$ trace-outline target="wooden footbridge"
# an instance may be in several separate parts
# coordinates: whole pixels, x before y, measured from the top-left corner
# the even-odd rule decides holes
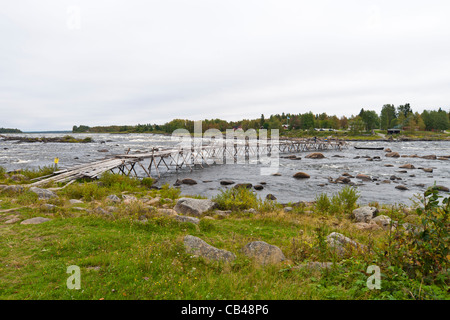
[[[30,186],[36,186],[54,182],[72,182],[80,178],[97,178],[103,173],[109,171],[129,176],[133,175],[137,177],[160,177],[162,172],[173,170],[179,170],[183,168],[188,168],[192,171],[196,166],[201,168],[205,165],[229,163],[264,163],[281,153],[293,153],[313,151],[333,150],[340,151],[349,147],[346,141],[335,139],[281,139],[274,142],[267,140],[254,140],[236,139],[230,142],[221,140],[217,141],[201,139],[200,145],[195,145],[195,141],[190,146],[166,147],[153,147],[150,151],[130,153],[129,149],[127,153],[113,156],[100,160],[56,171],[51,175],[42,177]]]

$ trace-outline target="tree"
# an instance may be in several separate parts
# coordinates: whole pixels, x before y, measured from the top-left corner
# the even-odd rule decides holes
[[[401,114],[403,114],[406,120],[407,117],[408,119],[409,114],[413,113],[409,103],[404,104],[406,105],[401,105],[397,108],[399,116]]]
[[[362,120],[364,122],[366,131],[370,131],[378,127],[379,125],[379,118],[376,112],[372,110],[363,111],[365,110],[363,109],[362,109],[359,116]]]
[[[355,135],[360,134],[364,130],[364,126],[365,126],[364,122],[360,116],[358,116],[351,118],[349,121],[349,126],[351,133]]]
[[[385,104],[382,108],[380,116],[381,128],[382,129],[386,130],[392,127],[393,126],[392,121],[397,117],[396,114],[396,110],[394,105],[390,104]]]

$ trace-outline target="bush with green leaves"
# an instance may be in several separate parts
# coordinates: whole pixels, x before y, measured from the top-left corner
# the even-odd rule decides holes
[[[324,193],[317,195],[315,199],[315,206],[318,211],[324,213],[337,214],[350,213],[356,207],[356,203],[359,198],[359,193],[356,188],[349,186],[345,186],[337,193],[333,195],[331,199]]]
[[[222,210],[226,210],[239,211],[257,207],[259,202],[257,197],[255,193],[251,190],[244,187],[237,188],[232,188],[224,190],[221,190],[219,194],[212,199],[218,204],[218,208]]]
[[[449,249],[450,237],[449,209],[450,197],[443,198],[437,189],[430,187],[424,194],[422,201],[423,206],[416,209],[420,221],[418,225],[405,225],[400,220],[394,232],[389,235],[388,240],[380,252],[380,262],[390,266],[394,266],[399,268],[411,278],[421,279],[427,284],[431,284],[439,282],[449,285],[450,274],[449,263],[450,253]]]

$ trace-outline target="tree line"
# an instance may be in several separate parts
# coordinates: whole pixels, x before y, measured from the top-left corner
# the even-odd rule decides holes
[[[409,103],[395,107],[392,103],[383,106],[380,114],[373,110],[366,110],[362,108],[359,114],[348,117],[344,116],[329,115],[325,113],[315,114],[311,112],[295,114],[285,113],[271,115],[267,119],[262,113],[260,118],[254,119],[245,119],[237,121],[228,121],[220,119],[206,119],[202,121],[202,130],[217,129],[224,132],[228,129],[233,129],[241,128],[245,131],[249,129],[276,129],[313,130],[317,128],[340,130],[348,130],[355,133],[369,132],[375,129],[380,129],[384,130],[394,128],[410,131],[442,131],[450,128],[450,113],[441,109],[435,110],[425,110],[421,113],[414,112]],[[73,127],[73,133],[139,133],[171,133],[177,129],[186,129],[190,132],[194,132],[194,121],[186,119],[174,119],[164,124],[151,124],[100,126],[91,127],[83,125]]]
[[[0,133],[22,133],[22,131],[18,129],[14,128],[15,129],[11,128],[2,128],[4,127],[0,128]]]

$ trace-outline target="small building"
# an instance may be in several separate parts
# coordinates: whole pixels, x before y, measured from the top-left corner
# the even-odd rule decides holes
[[[392,135],[393,134],[398,134],[402,131],[401,130],[396,128],[391,128],[393,129],[387,129],[387,133]]]

